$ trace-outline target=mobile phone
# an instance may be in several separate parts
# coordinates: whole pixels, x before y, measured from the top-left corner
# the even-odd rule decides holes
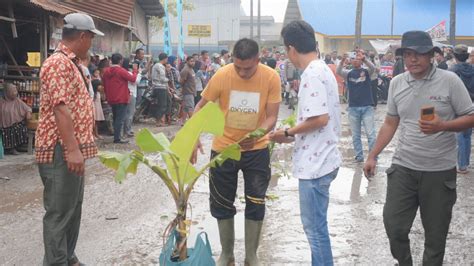
[[[421,108],[421,120],[430,121],[434,119],[434,117],[435,111],[433,106],[426,106]]]

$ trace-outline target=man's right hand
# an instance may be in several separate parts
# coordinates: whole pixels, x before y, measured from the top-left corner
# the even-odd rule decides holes
[[[197,147],[195,147],[190,160],[191,164],[195,164],[197,161],[197,154],[198,150],[199,150],[201,154],[205,154],[204,153],[203,147],[199,139],[198,140],[196,146]]]
[[[76,150],[68,153],[68,158],[67,162],[68,170],[71,172],[79,176],[84,176],[85,170],[85,161],[83,155],[80,150]]]
[[[377,163],[375,159],[369,156],[366,162],[365,163],[363,170],[364,170],[365,177],[369,179],[373,177],[375,174],[376,167],[376,163]]]
[[[344,65],[346,62],[348,58],[348,54],[346,53],[344,53],[340,62],[341,65]]]

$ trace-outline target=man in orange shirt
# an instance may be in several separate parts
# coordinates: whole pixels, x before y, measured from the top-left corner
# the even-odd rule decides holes
[[[211,79],[202,93],[202,98],[196,107],[196,112],[209,101],[218,102],[226,117],[224,136],[214,138],[211,156],[215,156],[226,147],[244,138],[240,143],[242,154],[240,161],[227,160],[222,166],[210,170],[210,203],[211,213],[218,221],[222,252],[216,265],[228,265],[234,262],[234,217],[236,209],[233,203],[236,195],[238,176],[239,171],[243,172],[245,184],[245,199],[246,203],[245,214],[245,264],[252,266],[260,264],[256,255],[265,212],[265,197],[271,174],[270,169],[269,140],[267,136],[260,139],[245,138],[245,136],[258,128],[262,128],[269,132],[273,129],[276,123],[281,100],[280,87],[280,78],[275,70],[259,63],[259,47],[255,41],[248,39],[241,39],[235,44],[233,52],[233,63],[222,67]]]

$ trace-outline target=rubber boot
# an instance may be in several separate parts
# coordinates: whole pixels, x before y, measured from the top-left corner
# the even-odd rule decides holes
[[[218,220],[219,233],[222,250],[221,254],[217,262],[217,266],[235,266],[234,247],[235,234],[234,231],[234,218],[229,218],[231,219],[226,219]]]
[[[260,237],[263,221],[256,221],[245,219],[245,266],[259,266],[261,265],[257,257],[257,251],[259,244]]]

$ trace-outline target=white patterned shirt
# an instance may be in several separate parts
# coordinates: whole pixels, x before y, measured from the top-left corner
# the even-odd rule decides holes
[[[295,145],[293,157],[293,172],[294,176],[300,179],[313,179],[322,177],[332,172],[341,166],[342,160],[341,155],[337,147],[341,130],[340,125],[340,108],[337,82],[330,68],[322,60],[315,60],[310,63],[301,76],[301,81],[298,96],[298,103],[297,124],[302,123],[309,118],[329,114],[329,120],[326,126],[304,134],[297,134],[295,137]]]

